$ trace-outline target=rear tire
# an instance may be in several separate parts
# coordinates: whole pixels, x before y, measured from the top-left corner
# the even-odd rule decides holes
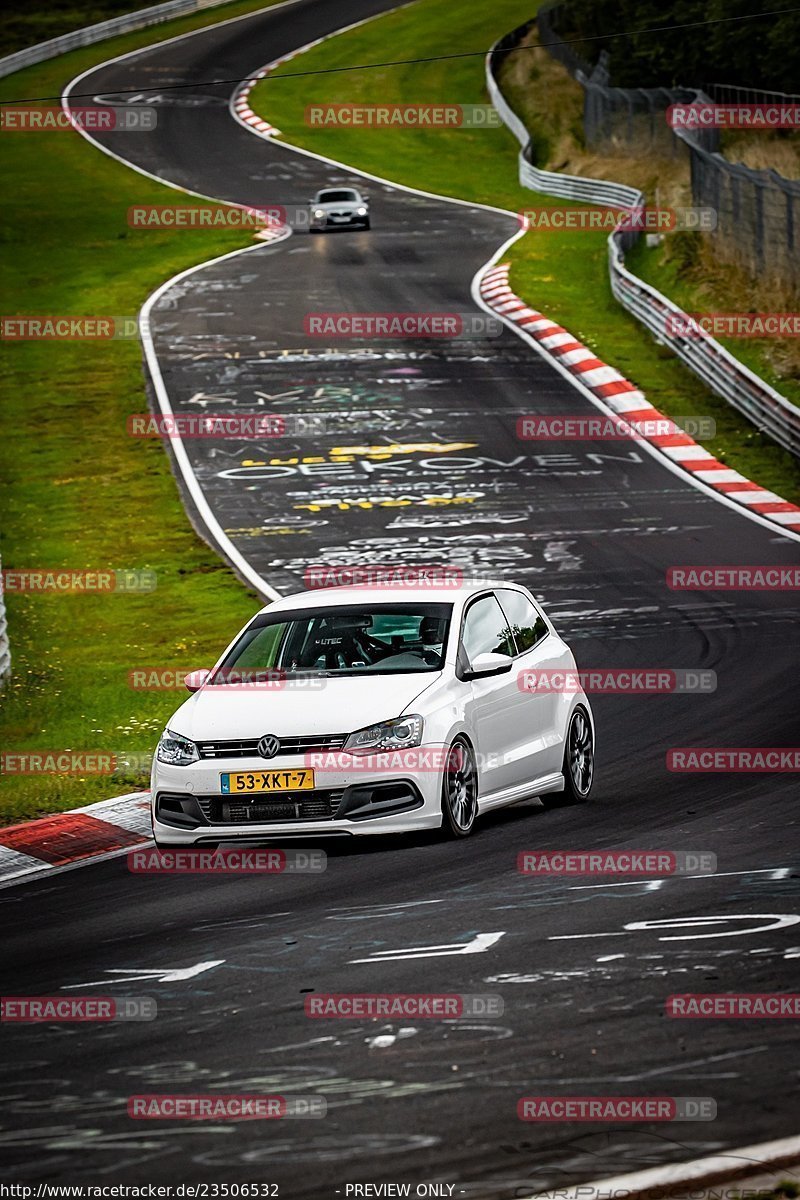
[[[453,838],[464,838],[472,833],[478,812],[477,795],[477,771],[472,750],[464,738],[456,738],[448,753],[442,787],[442,829],[447,836]]]
[[[590,794],[594,777],[594,743],[591,723],[585,708],[578,706],[570,718],[566,740],[562,771],[564,778],[564,792],[547,794],[540,797],[545,808],[556,808],[585,802]]]

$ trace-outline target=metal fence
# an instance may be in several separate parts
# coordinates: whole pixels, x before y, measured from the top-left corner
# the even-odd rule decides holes
[[[690,130],[669,127],[665,111],[671,104],[698,102],[721,103],[794,103],[798,97],[726,84],[709,84],[706,90],[678,88],[620,88],[610,87],[607,52],[601,52],[596,66],[592,68],[567,44],[560,43],[559,25],[564,6],[557,4],[538,11],[537,22],[540,41],[554,58],[566,65],[584,90],[584,135],[588,146],[634,154],[689,155],[693,205],[717,209],[718,217],[715,230],[709,234],[721,256],[755,276],[767,276],[775,285],[795,294],[800,276],[800,181],[786,179],[774,170],[760,170],[729,161],[720,151],[720,135],[717,129]]]
[[[709,83],[704,85],[703,90],[717,103],[744,103],[748,102],[770,104],[774,103],[783,104],[800,104],[800,95],[752,88],[731,84]]]
[[[0,59],[0,77],[4,77],[24,68],[50,59],[68,51],[90,45],[116,35],[143,28],[169,20],[175,17],[231,2],[231,0],[167,0],[167,2],[120,16],[89,26],[74,31],[24,49]]]
[[[699,145],[693,134],[675,130],[678,135],[689,147],[693,201],[695,205],[713,207],[717,213],[717,228],[710,236],[723,247],[725,258],[741,266],[752,276],[765,276],[789,293],[797,292],[800,270],[800,181],[787,179],[773,170],[759,170],[728,161],[721,154],[710,152]]]
[[[750,420],[754,425],[796,456],[800,457],[800,410],[762,380],[711,337],[677,337],[667,331],[669,317],[687,323],[687,315],[666,297],[631,273],[625,266],[625,253],[640,235],[636,230],[613,232],[608,240],[608,257],[611,289],[616,299],[684,362],[703,382]],[[519,159],[519,181],[524,186],[546,194],[603,205],[638,207],[644,204],[644,195],[635,189],[610,181],[565,175],[535,168],[530,161],[530,143],[525,125],[503,97],[496,79],[496,70],[503,55],[527,30],[527,26],[508,35],[489,52],[486,59],[486,83],[490,98],[504,122],[521,144]]]
[[[698,97],[697,89],[677,88],[620,88],[610,86],[608,51],[601,50],[596,64],[592,66],[577,54],[569,42],[562,42],[558,27],[563,9],[563,5],[554,5],[539,11],[537,21],[539,39],[550,55],[565,66],[584,89],[583,127],[587,145],[594,148],[603,146],[673,155],[681,151],[665,118],[666,109],[673,104],[689,103]]]

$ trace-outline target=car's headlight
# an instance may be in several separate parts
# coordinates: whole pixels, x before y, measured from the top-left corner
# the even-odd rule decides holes
[[[411,748],[421,745],[423,726],[423,718],[418,715],[410,715],[377,724],[351,734],[342,749],[353,753]]]
[[[357,215],[359,215],[363,216],[367,214],[367,208],[362,206],[357,209]]]
[[[316,219],[323,218],[326,216],[325,210],[315,209],[313,215]]]
[[[167,729],[162,735],[157,746],[156,756],[158,761],[170,765],[189,765],[200,760],[196,744],[186,738]]]

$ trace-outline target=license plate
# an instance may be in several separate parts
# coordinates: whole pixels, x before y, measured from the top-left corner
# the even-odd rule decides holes
[[[224,773],[220,775],[220,790],[223,795],[247,793],[282,793],[314,789],[314,771],[310,769],[288,769],[286,770],[274,770]]]

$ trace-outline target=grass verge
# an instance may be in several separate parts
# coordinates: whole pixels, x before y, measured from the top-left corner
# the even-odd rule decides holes
[[[458,13],[458,44],[453,43],[454,18],[452,0],[421,0],[325,42],[279,68],[250,93],[251,107],[281,128],[285,140],[387,178],[441,194],[510,208],[553,207],[559,202],[520,187],[516,181],[517,143],[506,129],[447,129],[310,127],[305,121],[305,107],[321,103],[486,103],[482,56],[333,74],[292,78],[292,71],[333,70],[352,64],[483,51],[498,37],[530,18],[530,8],[519,0],[498,0],[490,8],[464,5]],[[660,347],[612,298],[608,282],[605,236],[595,232],[537,230],[520,239],[510,251],[512,287],[528,302],[557,320],[644,390],[653,405],[671,416],[706,415],[716,421],[716,436],[705,443],[708,449],[750,478],[790,500],[800,501],[800,464],[762,435],[699,382],[666,348]]]
[[[49,0],[45,7],[33,6],[8,10],[0,16],[0,44],[5,55],[89,26],[147,7],[141,0],[92,0],[84,5],[71,0]]]
[[[139,340],[101,342],[3,342],[0,367],[5,396],[0,422],[0,465],[6,493],[1,546],[4,568],[149,569],[157,574],[157,589],[151,594],[7,594],[13,675],[0,694],[0,743],[4,752],[38,749],[104,750],[124,754],[149,751],[181,696],[178,692],[138,692],[128,686],[128,670],[156,664],[188,669],[210,663],[259,602],[190,528],[161,442],[132,440],[126,433],[126,416],[146,409]],[[5,314],[135,315],[149,293],[179,270],[253,241],[242,231],[134,231],[125,224],[128,205],[170,203],[182,194],[146,179],[100,152],[72,130],[3,135],[2,309]],[[267,5],[261,0],[181,19],[75,52],[0,80],[0,99],[56,94],[77,73],[116,54]],[[3,775],[0,814],[2,824],[92,802],[147,783],[141,772],[118,776]]]

